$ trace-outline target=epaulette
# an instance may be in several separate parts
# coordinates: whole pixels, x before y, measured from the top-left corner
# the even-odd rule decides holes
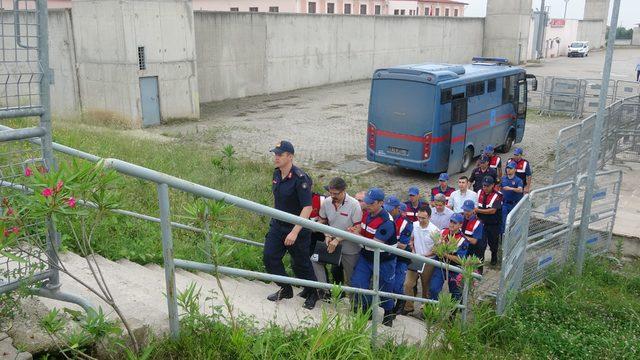
[[[298,168],[294,169],[294,171],[295,175],[302,178],[302,177],[306,177],[306,173],[304,173],[301,169]]]

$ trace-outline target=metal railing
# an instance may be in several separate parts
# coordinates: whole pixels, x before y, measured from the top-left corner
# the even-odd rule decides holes
[[[374,279],[379,275],[379,259],[382,251],[460,273],[462,272],[461,268],[418,255],[325,225],[229,194],[150,169],[116,159],[103,159],[97,156],[52,142],[52,149],[65,154],[92,162],[104,161],[105,166],[125,175],[138,179],[146,180],[156,184],[161,217],[155,217],[126,210],[118,209],[111,210],[118,214],[160,224],[163,246],[163,254],[170,327],[171,336],[179,336],[179,324],[177,314],[177,298],[175,278],[175,267],[210,272],[217,272],[224,275],[244,277],[293,285],[312,287],[318,289],[331,290],[334,285],[330,284],[216,265],[173,258],[173,249],[172,228],[204,233],[207,230],[180,223],[171,221],[169,192],[171,188],[206,199],[219,200],[249,211],[300,226],[315,231],[326,233],[374,249]],[[373,296],[373,309],[376,309],[381,297],[425,303],[437,303],[436,300],[384,292],[379,290],[378,283],[374,280],[372,289],[363,289],[344,286],[340,288],[345,292],[369,296]],[[456,306],[462,311],[462,318],[466,321],[468,310],[469,283],[465,283],[462,302]],[[229,235],[221,235],[226,239],[254,246],[264,246],[264,244]],[[375,339],[377,326],[380,321],[378,314],[374,311],[372,326],[372,335]],[[11,128],[0,125],[0,134],[11,131]],[[87,206],[95,206],[92,202],[82,201],[80,203]],[[481,275],[473,273],[473,278],[482,279]],[[31,139],[32,143],[39,144],[40,139]],[[0,187],[7,185],[0,182]]]

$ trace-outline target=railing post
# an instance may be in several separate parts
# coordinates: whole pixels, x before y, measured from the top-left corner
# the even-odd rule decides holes
[[[207,258],[208,263],[212,263],[212,243],[210,226],[209,215],[209,206],[205,205],[204,215],[205,245],[205,251]]]
[[[463,277],[464,284],[462,298],[462,304],[464,307],[462,310],[462,315],[461,313],[462,321],[462,326],[465,327],[467,322],[468,313],[469,301],[469,292],[470,288],[469,283],[474,280]]]
[[[374,251],[373,276],[373,290],[375,293],[370,309],[372,313],[372,343],[375,344],[377,336],[378,315],[377,314],[380,301],[379,294],[380,265],[380,249],[376,248]]]
[[[175,339],[179,336],[179,322],[177,304],[177,298],[175,278],[174,257],[170,215],[170,206],[169,193],[167,184],[158,184],[157,189],[159,202],[163,251],[164,266],[166,285],[166,292],[168,309],[170,333],[171,337]]]

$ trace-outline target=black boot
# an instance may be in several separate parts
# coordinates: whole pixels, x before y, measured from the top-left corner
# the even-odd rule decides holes
[[[490,265],[492,266],[496,266],[498,261],[498,257],[497,253],[492,252],[491,254],[491,258]]]
[[[282,299],[289,299],[293,297],[293,290],[291,286],[290,285],[286,285],[282,287],[277,291],[266,298],[270,301],[278,301]]]
[[[309,289],[309,293],[303,305],[303,307],[309,310],[313,309],[315,307],[316,303],[319,299],[318,291],[316,289],[310,288]]]
[[[300,293],[299,291],[298,296],[306,299],[308,297],[310,288],[304,288]]]
[[[399,314],[404,308],[406,301],[404,300],[397,300],[395,305],[393,309],[393,313],[395,314]]]
[[[392,310],[385,310],[384,312],[384,316],[382,322],[383,325],[390,327],[392,327],[393,321],[395,318],[395,313],[392,312]]]

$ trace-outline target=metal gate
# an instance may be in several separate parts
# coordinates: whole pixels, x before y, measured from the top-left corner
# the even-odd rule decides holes
[[[575,211],[576,193],[577,189],[575,182],[571,181],[546,187],[532,191],[530,195],[531,207],[528,231],[528,241],[524,263],[524,273],[521,286],[524,290],[545,279],[548,274],[562,267],[567,261],[573,230]]]
[[[512,210],[507,217],[503,239],[503,245],[502,268],[500,274],[500,283],[497,298],[497,314],[503,314],[519,291],[523,274],[528,236],[529,221],[531,208],[531,203],[529,195],[525,195]]]
[[[622,178],[622,170],[613,170],[597,173],[595,178],[592,198],[591,213],[589,218],[588,235],[582,241],[586,243],[585,250],[588,255],[596,255],[608,252],[611,247],[612,235],[619,198]],[[586,175],[582,175],[579,179],[578,184],[578,195],[575,220],[576,227],[579,226],[581,220],[580,216],[584,202],[584,198],[586,182]],[[573,254],[577,249],[577,243],[576,242],[572,251]]]
[[[39,117],[39,126],[0,131],[0,217],[10,217],[13,211],[12,204],[20,192],[29,191],[24,185],[29,171],[47,171],[55,166],[52,150],[49,88],[51,81],[48,57],[48,32],[46,0],[0,0],[0,29],[2,37],[0,44],[0,121],[16,118]],[[12,291],[21,286],[43,285],[31,289],[37,295],[80,304],[86,309],[90,305],[83,299],[60,291],[57,251],[59,240],[52,218],[44,218],[33,223],[7,229],[18,243],[2,250],[11,256],[0,255],[0,294]]]

